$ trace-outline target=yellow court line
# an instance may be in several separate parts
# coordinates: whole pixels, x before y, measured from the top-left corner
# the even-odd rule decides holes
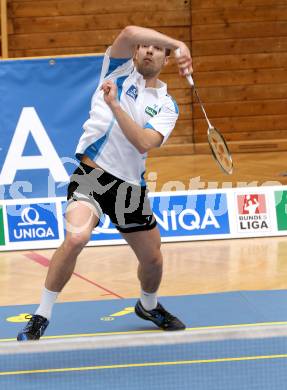
[[[215,363],[230,362],[241,361],[264,360],[278,359],[287,358],[287,354],[277,354],[279,355],[253,356],[222,358],[213,359],[195,360],[172,361],[164,362],[155,362],[141,363],[121,364],[113,365],[97,366],[77,367],[59,368],[49,369],[33,370],[0,372],[0,376],[17,375],[32,374],[47,373],[51,373],[83,371],[88,371],[110,369],[145,367],[166,366],[187,365],[198,364]]]
[[[63,339],[83,337],[105,336],[122,335],[143,334],[152,333],[167,332],[159,329],[153,330],[130,331],[114,332],[101,332],[95,333],[73,334],[48,336],[41,337],[41,339]],[[280,322],[267,322],[257,323],[235,324],[228,325],[208,326],[188,328],[184,331],[190,331],[190,332],[194,331],[203,330],[214,330],[216,329],[221,330],[234,328],[253,327],[270,326],[274,326],[287,325],[287,321]],[[0,339],[0,342],[5,342],[16,341],[16,338],[8,338],[4,339]]]

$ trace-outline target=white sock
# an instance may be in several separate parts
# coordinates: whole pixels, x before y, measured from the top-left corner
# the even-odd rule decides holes
[[[140,299],[141,303],[144,308],[145,309],[149,311],[149,310],[153,310],[157,305],[157,292],[153,293],[148,293],[142,290],[141,291],[141,295]]]
[[[50,320],[52,312],[52,309],[55,302],[59,293],[60,292],[54,292],[49,290],[44,287],[42,294],[41,300],[40,304],[35,313],[35,314],[40,315]]]

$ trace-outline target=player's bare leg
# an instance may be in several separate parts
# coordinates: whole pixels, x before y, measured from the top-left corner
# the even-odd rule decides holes
[[[160,235],[157,227],[150,230],[122,234],[135,253],[139,261],[138,272],[138,277],[140,281],[142,290],[140,299],[135,306],[135,312],[140,318],[151,321],[164,330],[181,330],[185,329],[185,325],[177,318],[164,309],[162,305],[157,302],[157,291],[161,282],[163,267],[163,260],[160,248],[161,244]]]
[[[45,283],[45,287],[49,290],[59,292],[61,291],[70,278],[75,268],[77,257],[89,240],[93,229],[96,225],[98,221],[98,217],[94,207],[90,203],[83,201],[78,201],[74,202],[71,202],[67,208],[66,215],[66,223],[67,233],[64,241],[60,247],[55,252],[51,260]]]
[[[75,267],[78,255],[89,240],[93,229],[98,221],[98,216],[95,209],[90,203],[83,201],[76,201],[70,203],[67,208],[66,215],[66,227],[67,233],[64,242],[55,252],[50,263],[40,305],[23,330],[18,333],[17,341],[35,340],[39,339],[44,333],[49,323],[53,306],[59,293],[70,279]]]
[[[150,230],[131,233],[122,233],[122,235],[131,247],[135,253],[139,262],[138,269],[138,276],[143,290],[149,293],[153,293],[157,291],[161,282],[163,267],[163,260],[160,248],[161,244],[160,235],[158,229],[156,228]]]

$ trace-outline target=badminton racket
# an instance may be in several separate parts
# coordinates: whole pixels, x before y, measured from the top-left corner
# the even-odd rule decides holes
[[[207,137],[211,152],[215,160],[218,164],[222,171],[227,174],[232,174],[233,170],[233,162],[232,157],[226,142],[221,132],[212,125],[208,117],[205,109],[200,98],[191,75],[187,73],[186,78],[188,82],[192,88],[199,103],[204,116],[208,126]],[[180,54],[180,50],[179,48],[175,50],[175,55],[177,58]]]

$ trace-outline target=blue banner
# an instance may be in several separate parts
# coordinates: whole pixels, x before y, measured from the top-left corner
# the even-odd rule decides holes
[[[157,220],[160,232],[162,237],[180,237],[198,235],[213,235],[226,234],[230,232],[226,194],[218,193],[216,194],[176,195],[162,196],[154,197],[152,202],[153,210]]]
[[[153,211],[162,237],[183,237],[198,236],[219,235],[230,234],[229,220],[227,202],[227,197],[225,193],[209,194],[190,194],[180,195],[170,193],[169,195],[151,195],[150,199]],[[121,237],[108,217],[104,216],[101,220],[100,224],[93,233],[91,239],[92,241],[121,239]]]
[[[98,84],[103,57],[87,57],[4,61],[0,61],[0,105],[1,109],[0,122],[0,199],[37,198],[41,197],[66,196],[66,184],[75,166],[74,154],[78,140],[82,132],[82,126],[89,114],[91,97]]]

